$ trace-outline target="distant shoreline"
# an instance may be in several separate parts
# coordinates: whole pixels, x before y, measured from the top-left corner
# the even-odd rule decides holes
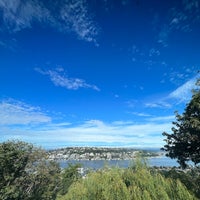
[[[49,161],[50,160],[100,160],[130,160],[135,158],[139,156],[144,157],[155,157],[164,156],[162,155],[164,154],[159,151],[135,149],[131,148],[118,148],[98,147],[68,147],[64,148],[52,150],[47,151]]]

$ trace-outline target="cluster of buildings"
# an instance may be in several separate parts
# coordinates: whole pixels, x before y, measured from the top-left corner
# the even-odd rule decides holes
[[[129,160],[135,158],[139,153],[143,155],[144,156],[153,156],[153,153],[133,149],[123,148],[117,148],[89,147],[67,147],[69,148],[65,148],[53,150],[48,151],[48,159],[51,160]]]

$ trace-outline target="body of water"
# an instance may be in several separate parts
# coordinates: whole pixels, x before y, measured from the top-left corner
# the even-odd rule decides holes
[[[59,160],[60,166],[61,168],[65,168],[67,167],[69,163],[74,164],[80,163],[81,164],[83,168],[92,169],[96,170],[101,168],[107,165],[112,167],[116,166],[124,168],[131,166],[132,160],[79,160],[81,161],[75,160],[61,160],[60,162]],[[168,167],[179,166],[179,164],[174,160],[164,156],[160,157],[155,157],[147,159],[147,162],[149,166],[155,166],[159,167],[161,166]]]

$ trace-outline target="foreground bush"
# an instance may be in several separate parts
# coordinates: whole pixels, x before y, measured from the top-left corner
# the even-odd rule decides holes
[[[71,185],[67,194],[63,196],[58,198],[58,200],[156,200],[160,199],[165,200],[191,200],[196,199],[185,187],[180,181],[165,178],[160,174],[155,172],[151,172],[143,165],[138,164],[133,167],[128,169],[123,169],[113,168],[111,169],[107,168],[96,172],[92,172],[84,179],[79,180]]]
[[[164,174],[164,176],[154,170],[147,168],[142,162],[138,162],[129,169],[109,168],[108,167],[98,171],[87,174],[86,178],[81,178],[78,172],[79,165],[69,165],[66,169],[61,172],[59,166],[54,162],[47,161],[46,155],[45,151],[35,147],[31,144],[18,141],[7,141],[9,142],[0,143],[0,200],[55,200],[57,196],[57,200],[160,200],[191,200],[196,198],[188,192],[185,186],[196,194],[199,194],[199,187],[192,188],[194,187],[189,187],[194,179],[194,184],[199,184],[199,178],[195,176],[199,174],[199,170],[193,171],[185,176],[176,173]],[[180,175],[180,179],[184,184],[184,185],[178,180],[176,180],[177,175]],[[171,176],[173,179],[166,178]]]
[[[81,178],[81,176],[79,172],[78,173],[78,169],[82,166],[79,164],[68,164],[68,167],[63,170],[61,174],[61,178],[60,189],[59,193],[62,195],[66,194],[68,191],[68,190],[72,183],[76,181]]]
[[[176,180],[180,180],[186,187],[186,188],[194,193],[199,200],[200,198],[200,169],[199,167],[195,167],[195,168],[188,169],[187,171],[183,171],[173,168],[169,170],[159,170],[159,174],[160,173],[167,178],[175,179]]]
[[[58,189],[58,185],[60,184],[60,170],[59,166],[55,163],[46,161],[46,155],[44,151],[40,149],[35,147],[31,144],[19,141],[9,141],[0,144],[0,199],[3,200],[54,200],[56,197]]]

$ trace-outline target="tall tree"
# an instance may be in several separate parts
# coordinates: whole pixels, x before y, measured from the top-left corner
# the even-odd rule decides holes
[[[193,94],[192,98],[188,104],[187,104],[185,109],[182,115],[178,114],[178,112],[176,112],[176,121],[172,123],[174,125],[171,129],[173,133],[171,134],[164,132],[162,135],[168,137],[164,140],[167,144],[161,149],[167,152],[165,155],[174,159],[176,158],[178,162],[181,166],[182,168],[186,168],[188,164],[187,161],[192,161],[195,165],[199,163],[200,163],[200,91],[199,87],[196,88],[198,89],[193,90]],[[196,85],[200,86],[200,79],[198,79]]]
[[[45,151],[44,151],[39,148],[35,147],[31,144],[20,141],[9,141],[0,144],[0,199],[5,200],[37,200],[47,199],[52,200],[56,198],[57,186],[59,182],[59,178],[60,170],[59,166],[55,163],[51,162],[47,162],[45,157],[46,155]]]

